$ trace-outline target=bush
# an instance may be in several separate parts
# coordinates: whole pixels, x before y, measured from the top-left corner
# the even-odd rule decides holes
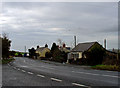
[[[46,52],[45,57],[47,58],[51,58],[52,56],[51,52]]]
[[[102,64],[103,58],[105,55],[105,50],[102,46],[97,43],[92,47],[90,47],[92,48],[88,51],[83,54],[85,54],[87,58],[86,59],[86,64],[89,65],[95,65]]]
[[[1,60],[2,64],[6,64],[14,60],[15,59],[11,58],[9,59],[3,59]]]
[[[94,69],[106,70],[115,71],[119,71],[119,66],[115,65],[96,65],[91,67]]]

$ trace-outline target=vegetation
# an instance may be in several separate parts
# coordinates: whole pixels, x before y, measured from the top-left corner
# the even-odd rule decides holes
[[[87,56],[86,63],[88,65],[95,65],[102,64],[103,58],[105,55],[105,49],[100,45],[96,43],[91,49],[86,52],[85,51],[86,58]]]
[[[116,71],[120,71],[119,68],[119,66],[115,65],[96,65],[91,67],[94,69],[105,70]]]
[[[30,48],[32,49],[29,49],[29,56],[30,58],[34,58],[34,56],[36,56],[35,50],[36,51],[34,48]]]
[[[6,34],[4,32],[2,39],[2,58],[5,59],[9,58],[9,52],[11,44],[11,42]]]
[[[57,43],[53,43],[51,50],[51,52],[50,52],[52,55],[52,60],[57,62],[61,62],[62,63],[67,61],[67,53],[60,51],[57,45],[55,44]]]
[[[3,63],[1,64],[6,64],[14,60],[15,59],[11,58],[9,59],[4,59],[0,60],[0,64]]]

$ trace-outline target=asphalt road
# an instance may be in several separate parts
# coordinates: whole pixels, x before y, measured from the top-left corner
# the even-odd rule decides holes
[[[3,77],[2,80],[3,80],[2,83],[3,86],[48,86],[46,87],[55,86],[65,86],[69,87],[92,88],[102,88],[100,87],[104,88],[108,87],[115,88],[115,87],[117,88],[119,83],[118,80],[120,77],[118,77],[118,72],[112,71],[97,70],[89,69],[89,67],[85,67],[70,65],[65,65],[53,62],[54,63],[51,63],[47,61],[34,60],[32,59],[20,57],[16,57],[15,60],[7,65],[3,65],[2,68],[3,68],[2,71],[3,75],[1,76]]]

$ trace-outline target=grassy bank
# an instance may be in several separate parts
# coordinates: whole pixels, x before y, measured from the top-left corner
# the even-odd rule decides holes
[[[13,58],[8,58],[10,59],[6,59],[0,60],[0,64],[6,64],[14,60]]]
[[[115,71],[119,71],[119,66],[115,65],[95,65],[97,66],[92,66],[93,69],[104,70]]]

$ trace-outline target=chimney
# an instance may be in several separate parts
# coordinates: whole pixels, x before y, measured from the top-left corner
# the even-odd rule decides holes
[[[64,49],[66,46],[64,42],[63,47]]]
[[[39,46],[39,44],[37,47],[38,50]]]

